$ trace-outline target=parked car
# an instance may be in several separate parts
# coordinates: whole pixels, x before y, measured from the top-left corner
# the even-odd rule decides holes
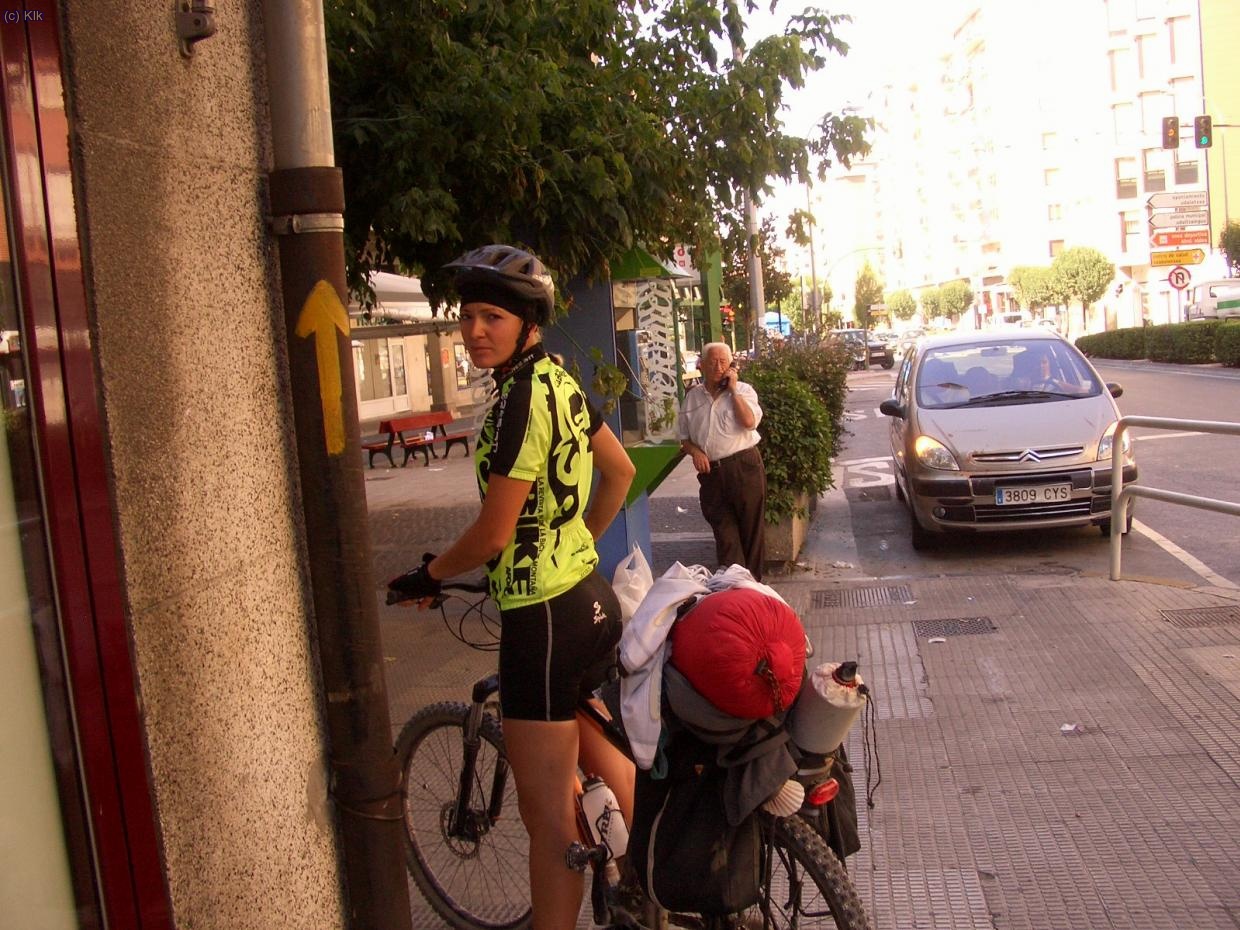
[[[893,352],[886,342],[859,328],[832,329],[827,336],[828,342],[845,345],[853,354],[854,370],[863,370],[871,364],[879,364],[885,369],[892,369],[895,360]]]
[[[1122,394],[1121,385],[1105,383],[1085,357],[1061,336],[1034,328],[926,337],[903,358],[892,398],[881,402],[880,411],[890,417],[890,443],[898,498],[907,502],[913,548],[924,549],[948,531],[969,533],[1093,524],[1110,533],[1111,447],[1119,411],[1114,399]],[[1123,437],[1123,482],[1135,480],[1138,472],[1127,432]]]
[[[1240,318],[1240,279],[1220,279],[1202,282],[1192,286],[1188,293],[1188,300],[1185,307],[1187,321],[1220,320]]]

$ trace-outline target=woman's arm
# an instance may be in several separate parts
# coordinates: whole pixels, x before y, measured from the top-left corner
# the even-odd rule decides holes
[[[517,520],[528,496],[533,482],[492,474],[488,480],[487,491],[478,517],[445,552],[429,563],[428,569],[432,578],[441,581],[469,571],[482,565],[502,551],[514,534]]]
[[[597,541],[615,517],[623,505],[634,476],[636,469],[622,445],[605,423],[590,437],[590,447],[600,478],[584,520],[593,537]]]

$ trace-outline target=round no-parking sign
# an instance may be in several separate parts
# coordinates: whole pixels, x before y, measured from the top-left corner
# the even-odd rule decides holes
[[[1178,290],[1182,290],[1189,286],[1191,279],[1191,274],[1187,268],[1177,265],[1169,273],[1167,279],[1168,283],[1174,288]]]

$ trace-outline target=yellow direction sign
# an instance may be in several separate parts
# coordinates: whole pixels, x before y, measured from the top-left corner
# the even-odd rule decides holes
[[[336,333],[348,336],[349,328],[347,312],[332,285],[321,279],[312,290],[299,315],[295,332],[301,338],[313,337],[315,341],[317,366],[327,452],[329,456],[343,454],[345,447],[345,433],[343,421],[342,384],[340,361]]]
[[[1151,252],[1151,266],[1159,266],[1190,265],[1200,264],[1204,261],[1205,253],[1200,249],[1192,249],[1190,250],[1180,250],[1156,252]]]

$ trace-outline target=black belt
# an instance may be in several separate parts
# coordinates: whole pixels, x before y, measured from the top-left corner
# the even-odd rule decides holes
[[[736,459],[754,451],[756,447],[750,447],[722,458],[718,460],[714,460],[709,462],[711,470],[721,465]]]

